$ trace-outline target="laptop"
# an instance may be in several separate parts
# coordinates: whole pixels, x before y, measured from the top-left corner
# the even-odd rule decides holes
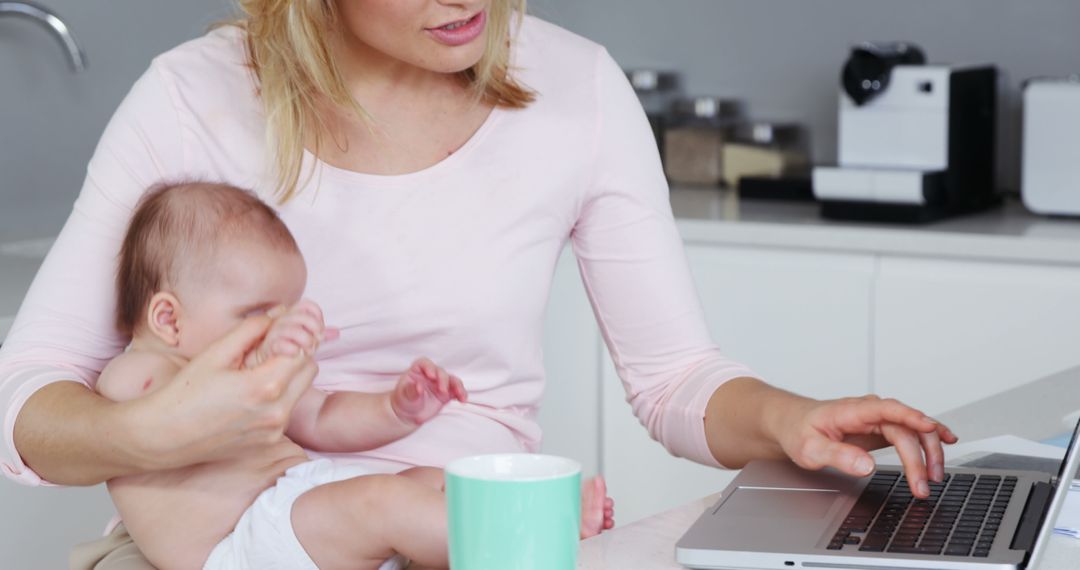
[[[948,569],[965,570],[1037,568],[1080,463],[1080,421],[1056,477],[1040,472],[974,468],[947,468],[944,483],[931,483],[931,496],[923,501],[912,496],[901,467],[880,466],[874,474],[859,479],[831,470],[816,472],[804,471],[788,461],[759,460],[749,463],[723,492],[720,500],[703,514],[676,544],[676,560],[685,567],[697,569],[777,569],[808,568],[831,569]]]

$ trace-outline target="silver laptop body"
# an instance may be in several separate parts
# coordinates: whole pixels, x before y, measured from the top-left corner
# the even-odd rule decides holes
[[[676,544],[676,560],[684,566],[697,569],[787,569],[798,568],[899,570],[904,569],[974,570],[1036,568],[1080,462],[1079,422],[1057,478],[1034,471],[946,468],[949,479],[940,488],[936,502],[911,502],[895,509],[906,515],[919,503],[929,519],[919,530],[896,528],[882,546],[880,526],[873,540],[870,532],[889,508],[892,497],[876,507],[874,499],[852,512],[866,487],[876,485],[867,495],[881,494],[881,488],[900,489],[907,486],[900,467],[880,466],[874,475],[856,479],[831,470],[807,472],[786,461],[753,461],[746,467]],[[968,480],[990,485],[996,476],[997,486],[988,502],[987,516],[965,528],[954,526],[944,532],[936,515],[947,517],[945,501],[953,484],[959,494]],[[973,489],[962,502],[958,525],[971,507],[976,514],[981,501]],[[929,534],[934,520],[946,541],[937,554],[919,552],[933,552],[936,542]],[[976,536],[967,555],[958,554],[963,546],[953,546],[952,540],[964,541],[964,534]],[[991,518],[999,499],[1008,500],[1004,512]],[[864,524],[860,512],[874,510],[873,524]],[[910,539],[898,540],[904,534],[918,537],[915,546],[906,546]],[[1006,482],[1012,482],[1011,497],[1005,497]],[[993,518],[994,536],[988,539]],[[888,472],[898,472],[891,483]]]

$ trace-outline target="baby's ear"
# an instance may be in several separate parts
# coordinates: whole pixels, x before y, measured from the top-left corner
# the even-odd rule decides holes
[[[179,337],[180,333],[179,319],[181,311],[181,307],[178,299],[170,293],[164,292],[158,292],[150,300],[147,316],[147,325],[150,331],[169,346],[174,347],[178,346],[180,341]]]

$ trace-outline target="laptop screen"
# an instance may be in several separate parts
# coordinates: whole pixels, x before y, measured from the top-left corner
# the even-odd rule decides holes
[[[1041,558],[1053,533],[1054,523],[1068,496],[1072,482],[1076,476],[1080,462],[1080,420],[1078,420],[1064,459],[1059,470],[1051,500],[1027,565],[1028,568],[1037,568]]]
[[[1077,472],[1074,468],[1072,471],[1066,472],[1070,464],[1070,455],[1075,455],[1078,453],[1077,449],[1077,444],[1080,439],[1080,419],[1078,419],[1078,423],[1073,433],[1067,448],[1067,453],[1061,464],[1057,478],[1058,485],[1063,481],[1070,482],[1076,478]]]

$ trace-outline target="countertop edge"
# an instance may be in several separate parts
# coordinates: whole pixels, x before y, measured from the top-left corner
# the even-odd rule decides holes
[[[9,316],[5,317],[0,315],[0,345],[6,337],[13,323],[15,316]]]
[[[1080,265],[1080,246],[1067,240],[1026,236],[1022,238],[1012,235],[960,234],[936,231],[926,227],[915,231],[908,228],[894,229],[840,225],[809,226],[780,222],[729,221],[712,219],[695,219],[676,217],[676,224],[685,243],[704,245],[727,245],[896,256],[1065,265]]]

